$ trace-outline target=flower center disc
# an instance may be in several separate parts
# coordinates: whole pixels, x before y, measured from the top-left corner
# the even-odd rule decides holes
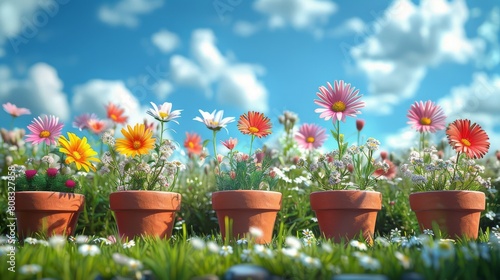
[[[423,125],[430,125],[432,123],[431,119],[426,117],[422,117],[420,120],[420,124]]]
[[[218,126],[219,124],[219,122],[213,120],[209,121],[209,122],[211,126]]]
[[[139,141],[134,141],[133,144],[133,148],[135,149],[139,149],[141,146],[141,142]]]
[[[255,127],[251,126],[253,127],[249,127],[248,129],[251,133],[255,133],[259,132],[259,129]]]
[[[194,148],[194,143],[193,142],[189,142],[188,144],[189,148],[192,148],[190,149]]]
[[[39,137],[43,138],[47,138],[50,137],[51,133],[49,131],[45,130],[44,130],[40,132]]]
[[[78,160],[81,159],[81,156],[79,152],[78,151],[74,151],[72,154],[74,158]]]
[[[343,112],[346,108],[346,107],[345,103],[341,101],[339,101],[335,102],[332,106],[331,109],[336,112]]]
[[[467,139],[461,139],[461,143],[468,147],[472,145],[471,144],[469,140]]]
[[[160,111],[159,114],[160,118],[164,119],[168,117],[168,113],[166,112],[164,112]]]
[[[306,142],[309,143],[314,143],[315,139],[314,137],[310,136],[311,137],[307,137]]]

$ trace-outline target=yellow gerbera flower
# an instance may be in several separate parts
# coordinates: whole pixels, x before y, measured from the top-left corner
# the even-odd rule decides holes
[[[59,151],[65,154],[66,158],[65,163],[70,164],[74,162],[76,164],[76,168],[79,170],[83,167],[87,173],[90,167],[94,172],[96,169],[90,161],[100,162],[99,158],[93,157],[98,154],[91,147],[87,142],[86,137],[80,138],[74,134],[68,131],[68,140],[62,135],[58,140],[60,147]]]
[[[145,128],[145,124],[136,124],[133,128],[129,125],[127,125],[127,131],[124,127],[120,130],[125,138],[121,138],[116,140],[116,150],[122,154],[129,156],[134,156],[139,155],[148,154],[150,150],[154,147],[155,140],[152,136],[153,132],[150,130]]]

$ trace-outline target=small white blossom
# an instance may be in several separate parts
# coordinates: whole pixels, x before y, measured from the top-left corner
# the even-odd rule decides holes
[[[66,239],[64,236],[58,235],[53,235],[55,236],[51,236],[48,241],[51,247],[57,248],[62,247],[66,244]]]
[[[361,251],[366,251],[367,249],[366,243],[365,245],[364,243],[357,241],[359,240],[351,240],[350,243],[351,246]]]
[[[123,248],[127,249],[128,248],[134,247],[136,244],[134,240],[131,240],[127,242],[122,245],[123,247]]]
[[[20,267],[19,272],[22,274],[27,275],[31,275],[36,274],[42,271],[42,267],[40,265],[36,264],[28,264]]]
[[[220,255],[225,256],[231,255],[233,252],[233,248],[231,246],[227,245],[228,246],[222,246],[219,252]]]
[[[94,256],[100,254],[101,252],[98,246],[97,245],[93,245],[86,244],[82,245],[78,248],[79,253],[83,255],[84,256]]]

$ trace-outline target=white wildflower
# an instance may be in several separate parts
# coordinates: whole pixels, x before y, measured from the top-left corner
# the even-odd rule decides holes
[[[42,266],[41,266],[37,264],[28,264],[20,267],[19,272],[22,274],[26,275],[30,275],[37,274],[42,271]]]

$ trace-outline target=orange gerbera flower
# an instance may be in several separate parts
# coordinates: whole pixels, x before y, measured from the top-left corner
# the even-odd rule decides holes
[[[127,125],[127,131],[124,127],[120,130],[125,138],[121,138],[116,140],[116,150],[122,154],[129,156],[134,156],[139,155],[148,154],[150,150],[154,148],[155,140],[152,136],[153,132],[150,130],[145,128],[144,124],[136,124],[133,128],[129,125]]]
[[[487,153],[490,146],[489,138],[485,131],[478,124],[474,123],[471,126],[471,121],[467,119],[459,119],[450,124],[447,129],[446,132],[449,144],[459,153],[464,153],[470,158],[475,158],[473,159],[481,158]]]
[[[74,162],[76,164],[76,168],[79,170],[83,167],[87,173],[90,167],[94,172],[96,169],[90,161],[100,162],[99,158],[93,157],[98,154],[91,147],[88,143],[86,137],[80,138],[74,134],[68,131],[68,140],[62,135],[58,140],[61,148],[58,150],[66,155],[65,163],[70,164]]]
[[[271,128],[272,126],[269,118],[264,115],[265,114],[258,112],[250,111],[240,116],[237,126],[240,132],[244,134],[249,134],[253,136],[256,136],[260,138],[268,136],[271,132]]]
[[[128,117],[123,115],[124,113],[124,109],[122,109],[116,105],[112,103],[109,103],[106,107],[107,113],[107,117],[116,123],[123,124],[127,122]]]
[[[201,136],[196,133],[190,133],[186,132],[186,138],[184,142],[184,146],[187,150],[190,157],[193,155],[200,155],[202,151],[203,147],[201,143]]]

